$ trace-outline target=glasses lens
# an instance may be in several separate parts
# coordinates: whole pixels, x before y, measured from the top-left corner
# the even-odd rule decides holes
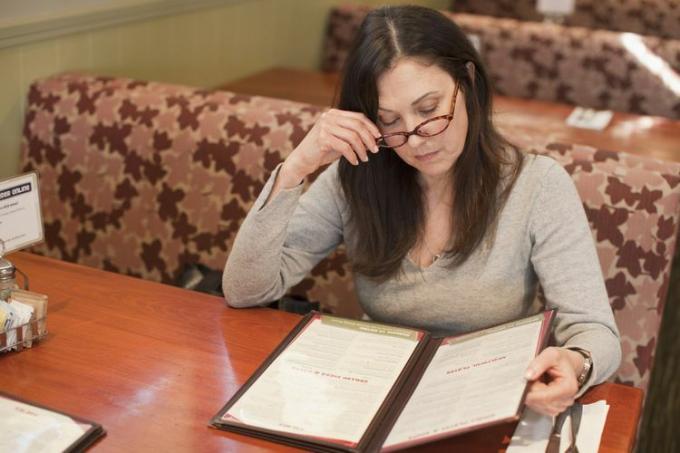
[[[441,118],[428,122],[421,126],[418,130],[418,135],[425,136],[431,136],[439,134],[443,132],[448,126],[450,121],[446,118]]]
[[[390,136],[384,137],[379,141],[379,146],[392,147],[390,148],[401,146],[406,143],[407,139],[404,135],[394,135]]]

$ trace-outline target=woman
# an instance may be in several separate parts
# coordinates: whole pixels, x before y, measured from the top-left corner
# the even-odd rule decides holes
[[[278,299],[339,244],[345,241],[361,306],[372,319],[423,328],[436,332],[466,332],[527,316],[541,309],[534,304],[538,283],[544,290],[548,308],[558,307],[555,331],[558,347],[547,348],[534,359],[526,373],[530,384],[526,404],[538,411],[552,416],[564,410],[590,385],[601,382],[617,369],[620,359],[619,340],[587,221],[573,182],[560,165],[545,156],[523,155],[497,134],[490,120],[491,104],[489,83],[476,51],[458,27],[441,13],[422,7],[387,7],[372,11],[364,21],[346,64],[338,109],[325,112],[303,140],[271,176],[239,232],[225,268],[223,286],[228,303],[236,307],[252,306]],[[326,164],[331,164],[303,195],[301,181]]]

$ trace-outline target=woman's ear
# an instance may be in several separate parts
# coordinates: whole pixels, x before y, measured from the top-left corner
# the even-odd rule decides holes
[[[465,64],[468,74],[468,75],[471,81],[473,89],[475,86],[475,66],[473,62],[469,61]]]

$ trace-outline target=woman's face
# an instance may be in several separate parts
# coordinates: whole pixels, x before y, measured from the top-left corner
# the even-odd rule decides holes
[[[412,58],[402,58],[389,70],[377,80],[379,100],[378,120],[377,125],[383,134],[398,132],[409,132],[424,121],[434,117],[450,113],[456,84],[450,75],[435,64],[427,65],[420,61]],[[468,121],[463,92],[458,90],[453,119],[443,133],[429,137],[422,137],[414,134],[409,137],[407,143],[394,149],[401,159],[418,170],[425,179],[436,178],[446,175],[452,168],[464,148],[468,125]]]

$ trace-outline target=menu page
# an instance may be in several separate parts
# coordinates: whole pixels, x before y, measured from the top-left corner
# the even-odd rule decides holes
[[[541,336],[543,314],[469,335],[444,339],[384,444],[387,449],[399,448],[431,440],[479,425],[511,418],[517,413],[527,382],[523,376],[531,360],[535,357]]]
[[[80,438],[91,426],[78,423],[69,417],[55,412],[0,396],[0,452],[62,452]]]
[[[299,334],[222,417],[226,421],[234,421],[261,428],[304,435],[356,446],[418,344],[419,332],[415,330],[318,315]]]

